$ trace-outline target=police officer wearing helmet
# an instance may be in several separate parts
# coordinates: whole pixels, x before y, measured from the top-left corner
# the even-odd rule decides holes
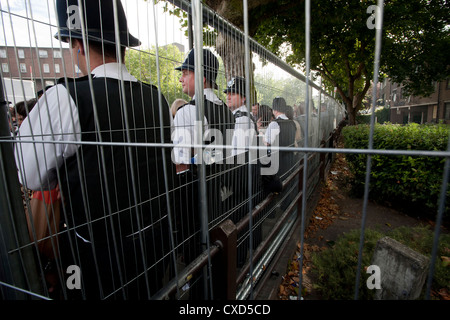
[[[227,95],[227,105],[234,115],[235,121],[235,133],[233,136],[233,140],[232,144],[235,148],[233,149],[232,156],[244,153],[246,150],[241,148],[250,146],[254,135],[256,134],[256,125],[251,113],[248,110],[246,106],[245,79],[241,77],[234,77],[227,83],[227,87],[224,91]]]
[[[32,190],[51,189],[59,185],[64,205],[64,224],[68,227],[60,235],[60,257],[63,266],[78,265],[81,271],[81,290],[72,290],[69,294],[75,293],[75,298],[102,299],[106,297],[131,298],[147,298],[159,288],[158,279],[162,278],[161,270],[149,267],[163,255],[165,240],[151,235],[168,234],[158,229],[167,227],[164,220],[157,227],[152,223],[167,215],[168,208],[160,205],[166,201],[158,201],[159,207],[155,210],[152,200],[164,193],[162,170],[161,150],[154,148],[127,147],[125,143],[170,143],[171,114],[165,97],[159,106],[158,88],[138,82],[128,71],[124,63],[126,47],[140,46],[140,41],[129,33],[125,13],[120,1],[100,0],[79,1],[74,0],[56,0],[58,26],[57,39],[69,43],[76,64],[85,76],[75,79],[63,79],[44,93],[20,130],[19,139],[26,140],[33,133],[35,140],[57,141],[57,144],[47,143],[24,143],[16,151],[16,161],[20,161],[24,178],[22,183]],[[116,42],[114,16],[117,12],[119,35]],[[106,142],[119,142],[119,146],[101,146]],[[164,127],[164,134],[152,128]],[[73,141],[94,142],[74,145]],[[170,150],[166,158],[170,160]]]
[[[184,187],[180,188],[180,193],[176,205],[183,203],[182,207],[173,211],[181,217],[175,221],[190,221],[193,225],[179,227],[182,233],[190,229],[186,234],[180,234],[180,238],[190,238],[184,242],[184,247],[191,246],[185,252],[193,254],[182,258],[188,263],[205,248],[198,247],[202,240],[196,238],[199,234],[200,223],[201,219],[200,215],[201,211],[198,206],[200,202],[198,191],[199,187],[198,169],[200,165],[205,165],[206,181],[208,193],[207,199],[208,213],[208,221],[212,221],[230,209],[230,198],[233,194],[231,183],[227,177],[229,167],[226,163],[226,149],[213,146],[226,144],[227,133],[233,135],[234,121],[233,115],[224,102],[220,100],[214,90],[218,88],[216,81],[219,68],[219,61],[213,52],[205,48],[195,48],[190,51],[182,64],[174,69],[181,72],[180,81],[182,85],[183,92],[191,97],[191,101],[185,105],[179,108],[174,118],[174,128],[172,139],[175,145],[181,144],[192,145],[196,142],[198,125],[196,125],[198,100],[202,100],[204,108],[203,131],[202,143],[212,146],[207,148],[180,147],[176,146],[173,149],[173,160],[176,166],[179,179],[183,181]],[[196,97],[195,68],[195,55],[200,53],[203,57],[203,96]],[[201,296],[201,293],[195,293],[191,292],[191,296]]]
[[[236,168],[235,186],[237,203],[244,203],[248,201],[249,197],[249,191],[248,170],[251,170],[251,190],[256,193],[259,188],[260,180],[259,167],[255,165],[258,157],[257,152],[252,150],[252,157],[250,158],[250,153],[247,148],[252,145],[256,146],[257,128],[252,115],[247,108],[246,103],[246,80],[242,77],[237,76],[232,78],[227,82],[227,87],[224,91],[227,95],[227,105],[234,115],[235,121],[235,128],[232,143],[233,148],[232,155],[235,156],[235,163],[240,164],[247,164],[251,160],[251,166],[245,165]],[[249,242],[247,238],[237,249],[237,266],[240,267],[245,263]],[[234,223],[238,223],[242,218],[248,214],[247,206],[242,206],[236,209],[231,217]],[[261,228],[253,229],[253,242],[255,246],[261,239]]]
[[[233,117],[231,113],[224,102],[219,99],[214,90],[218,88],[216,82],[217,75],[219,67],[219,62],[216,56],[208,49],[202,48],[203,62],[203,77],[204,97],[195,97],[195,49],[194,47],[188,54],[184,62],[178,67],[174,69],[182,72],[179,80],[182,85],[182,91],[193,99],[183,107],[179,108],[174,118],[174,127],[173,140],[174,144],[193,144],[197,134],[195,124],[197,117],[197,111],[196,102],[197,98],[204,100],[205,118],[204,116],[205,132],[209,129],[217,129],[225,138],[227,129],[234,129],[234,124]],[[178,172],[183,172],[189,164],[196,164],[194,149],[187,147],[175,147],[173,151],[174,162],[178,164]]]
[[[271,121],[266,131],[264,139],[267,144],[272,146],[291,147],[295,147],[295,139],[296,127],[293,121],[288,118],[286,114],[288,108],[285,99],[281,97],[277,97],[273,99],[272,108],[275,119]],[[293,152],[281,151],[279,155],[280,162],[278,175],[282,178],[285,173],[293,166]]]

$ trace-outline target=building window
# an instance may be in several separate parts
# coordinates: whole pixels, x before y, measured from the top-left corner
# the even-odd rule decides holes
[[[444,110],[445,108],[445,120],[450,120],[450,102],[446,102],[445,105]]]
[[[49,64],[45,64],[47,63],[43,64],[43,72],[46,73],[50,73],[50,71]]]
[[[6,63],[2,63],[2,72],[7,73],[9,72],[9,65]]]
[[[447,79],[446,85],[446,89],[450,89],[450,79]]]
[[[54,65],[55,69],[55,73],[60,73],[60,65],[58,64],[56,64]]]
[[[25,54],[23,49],[18,49],[17,54],[18,52],[18,56],[20,59],[24,59],[25,58]]]
[[[20,69],[21,73],[25,73],[27,72],[27,68],[25,63],[20,63]]]
[[[62,58],[62,56],[61,51],[57,50],[55,50],[54,52],[53,50],[54,58]]]
[[[48,52],[45,50],[39,50],[39,57],[42,58],[47,58],[48,56]]]

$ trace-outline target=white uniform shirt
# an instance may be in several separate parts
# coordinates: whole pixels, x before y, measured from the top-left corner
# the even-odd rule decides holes
[[[253,120],[248,116],[244,115],[236,118],[232,144],[233,147],[232,152],[232,156],[243,153],[247,150],[240,148],[249,147],[252,141],[253,141],[253,137],[256,136],[255,126]],[[239,111],[244,112],[250,115],[245,105],[244,105],[232,111],[234,115]]]
[[[173,122],[174,128],[172,135],[172,140],[175,145],[182,144],[192,145],[194,144],[199,127],[195,125],[197,118],[197,110],[195,105],[188,104],[176,112]],[[192,156],[192,147],[173,147],[172,159],[175,164],[190,164]],[[204,88],[204,94],[207,100],[217,104],[224,104],[217,96],[212,88]],[[208,123],[206,117],[204,117],[204,131],[208,130]],[[199,144],[204,141],[200,141]],[[195,101],[195,96],[193,98]]]
[[[74,155],[79,145],[72,143],[63,143],[81,141],[81,129],[76,105],[69,92],[63,85],[57,84],[46,91],[21,125],[17,139],[21,141],[15,145],[15,157],[19,171],[19,181],[31,190],[52,189],[57,185],[56,169],[63,164],[64,160]],[[131,75],[123,64],[109,63],[96,67],[91,73],[94,78],[105,77],[136,82],[136,78]],[[40,143],[29,143],[24,141],[36,141]],[[47,143],[53,141],[58,143]]]
[[[276,139],[280,132],[280,127],[276,121],[271,121],[266,130],[264,140],[267,144],[273,145]],[[277,119],[281,119],[288,120],[288,117],[284,114],[282,114],[277,117]]]

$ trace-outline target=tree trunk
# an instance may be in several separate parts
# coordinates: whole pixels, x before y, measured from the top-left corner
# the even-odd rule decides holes
[[[225,74],[227,81],[232,77],[238,76],[245,77],[245,51],[244,44],[237,41],[234,38],[222,33],[219,33],[216,42],[216,49],[223,61],[225,69]]]
[[[216,49],[222,59],[224,64],[225,74],[227,81],[234,77],[238,76],[245,79],[245,50],[244,43],[239,42],[235,38],[231,37],[227,34],[219,33],[216,42]],[[250,88],[251,96],[249,100],[251,105],[257,102],[257,98],[254,83],[254,71],[255,67],[251,61],[250,63]],[[250,52],[250,56],[252,55]]]
[[[348,115],[348,124],[350,125],[354,125],[356,124],[356,120],[357,108],[355,108],[353,107],[353,103],[347,104],[349,103],[346,103],[346,107]]]

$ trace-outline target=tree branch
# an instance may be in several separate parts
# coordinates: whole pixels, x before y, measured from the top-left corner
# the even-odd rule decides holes
[[[328,69],[323,61],[321,61],[321,64],[323,68],[323,70],[318,70],[324,77],[325,78],[333,84],[345,103],[348,105],[351,105],[352,103],[352,99],[345,94],[343,90],[339,85],[335,79],[334,79],[332,74]]]

